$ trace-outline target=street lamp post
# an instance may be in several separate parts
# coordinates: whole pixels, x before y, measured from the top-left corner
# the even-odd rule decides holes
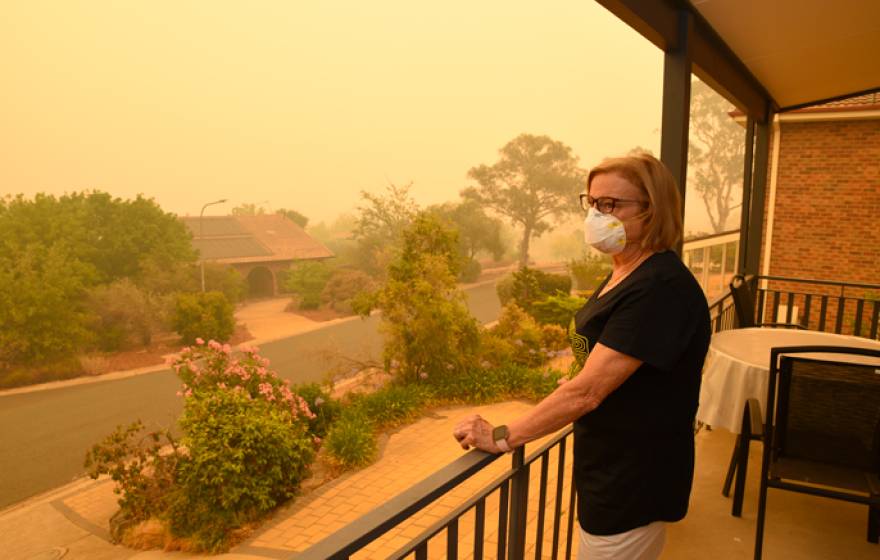
[[[216,201],[207,203],[202,207],[199,218],[199,236],[200,240],[204,241],[203,232],[203,216],[205,209],[209,206],[217,204],[225,203],[227,199],[221,199]],[[204,256],[200,251],[200,265],[201,287],[202,294],[205,292],[205,281],[204,260]]]

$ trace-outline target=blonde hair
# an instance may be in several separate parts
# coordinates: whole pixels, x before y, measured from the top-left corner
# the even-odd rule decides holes
[[[627,156],[606,159],[590,170],[587,183],[588,193],[593,178],[602,174],[615,173],[645,193],[650,203],[644,214],[645,224],[645,233],[641,243],[641,247],[657,251],[676,249],[682,237],[682,228],[681,197],[672,174],[664,164],[648,153],[638,153]]]

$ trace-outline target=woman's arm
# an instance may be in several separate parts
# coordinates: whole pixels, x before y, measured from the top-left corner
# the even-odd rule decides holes
[[[582,371],[571,380],[561,385],[527,413],[508,424],[508,442],[511,447],[516,447],[556,431],[599,406],[602,401],[628,378],[643,363],[637,359],[597,343],[591,351]],[[478,415],[472,415],[462,420],[452,432],[464,450],[471,446],[490,452],[501,452],[491,437],[493,426]]]

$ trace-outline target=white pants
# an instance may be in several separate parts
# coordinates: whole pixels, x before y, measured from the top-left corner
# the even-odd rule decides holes
[[[665,544],[666,522],[658,521],[623,533],[605,536],[592,535],[580,529],[580,542],[578,554],[578,560],[656,560],[660,555]]]

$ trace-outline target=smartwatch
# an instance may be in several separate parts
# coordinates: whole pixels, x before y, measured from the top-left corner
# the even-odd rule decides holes
[[[507,425],[501,425],[494,428],[492,434],[492,438],[497,447],[507,454],[512,451],[507,439],[509,436],[509,431]]]

